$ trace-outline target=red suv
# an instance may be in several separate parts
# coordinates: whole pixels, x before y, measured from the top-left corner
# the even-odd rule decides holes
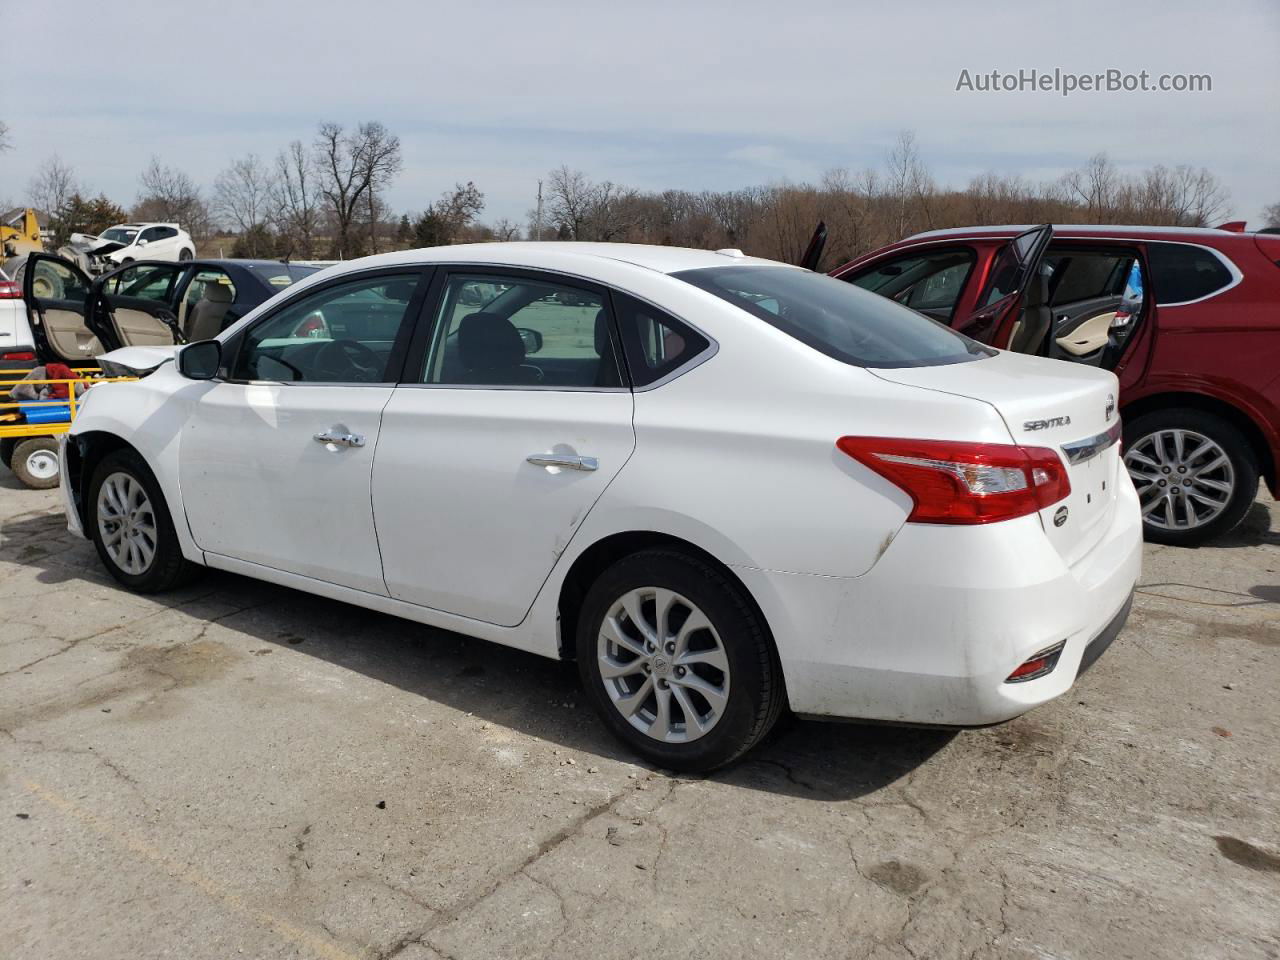
[[[961,228],[919,234],[863,256],[833,271],[832,275],[898,301],[993,346],[1111,369],[1119,376],[1126,463],[1140,494],[1148,540],[1181,545],[1197,544],[1236,527],[1255,498],[1260,474],[1280,497],[1280,236],[1219,229],[1047,225]]]

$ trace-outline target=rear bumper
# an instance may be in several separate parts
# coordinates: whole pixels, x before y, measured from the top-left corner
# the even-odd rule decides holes
[[[1108,529],[1088,554],[1069,568],[1049,543],[1038,516],[982,527],[904,526],[878,563],[861,578],[832,578],[736,568],[768,619],[777,642],[792,710],[807,715],[950,726],[980,726],[1010,719],[1068,691],[1081,671],[1091,665],[1122,630],[1141,569],[1143,529],[1136,495],[1128,482],[1122,484]],[[1036,653],[1060,642],[1065,645],[1053,672],[1021,684],[1004,682],[1011,672]]]

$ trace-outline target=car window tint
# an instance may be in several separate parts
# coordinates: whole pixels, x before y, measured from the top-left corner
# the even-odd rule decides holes
[[[1135,261],[1135,255],[1114,251],[1051,251],[1044,260],[1050,271],[1051,304],[1055,306],[1111,297],[1121,298]]]
[[[989,350],[928,317],[848,283],[823,275],[790,267],[740,266],[687,270],[673,275],[721,298],[830,357],[861,367],[911,367],[961,362],[991,355]],[[759,304],[765,299],[776,302],[776,309],[766,309]]]
[[[326,288],[298,298],[250,329],[237,359],[236,379],[302,382],[388,383],[388,365],[394,344],[407,318],[409,305],[419,281],[417,273],[363,278]]]
[[[618,311],[619,326],[632,385],[639,387],[648,385],[668,376],[706,350],[709,344],[706,338],[686,325],[651,306],[628,296],[617,294],[613,298]],[[761,298],[755,302],[759,309],[776,312],[780,307],[773,298]]]
[[[179,268],[163,265],[140,265],[127,267],[111,275],[104,285],[105,292],[110,296],[124,297],[149,300],[159,302],[168,302],[173,294],[175,281],[181,272]]]
[[[607,304],[601,293],[559,283],[511,276],[453,274],[445,283],[439,304],[432,347],[424,365],[422,383],[512,387],[529,386],[588,388],[619,387],[622,383],[614,349]]]
[[[917,310],[924,311],[940,319],[950,319],[975,259],[973,252],[966,249],[951,249],[897,258],[845,278],[857,286],[889,298]]]
[[[1021,262],[1014,244],[1010,242],[1001,250],[991,270],[987,289],[981,300],[982,307],[988,306],[1016,292],[1021,274]]]
[[[1158,304],[1174,304],[1203,298],[1231,284],[1233,280],[1233,274],[1212,251],[1201,247],[1176,243],[1154,242],[1147,246],[1148,265],[1151,275],[1152,292]]]

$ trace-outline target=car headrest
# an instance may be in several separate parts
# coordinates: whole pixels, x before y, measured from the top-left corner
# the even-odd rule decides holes
[[[596,315],[594,325],[594,348],[597,355],[603,357],[609,352],[609,341],[608,314],[605,309],[599,309]]]
[[[491,313],[477,312],[462,318],[458,333],[458,345],[461,362],[468,370],[515,366],[521,364],[525,358],[525,344],[516,328],[508,319]]]
[[[385,291],[385,296],[389,299],[395,301],[402,301],[406,302],[410,300],[414,291],[415,284],[415,280],[397,280],[388,284]]]
[[[205,284],[201,299],[219,303],[231,303],[233,299],[230,287],[226,284],[214,281]]]

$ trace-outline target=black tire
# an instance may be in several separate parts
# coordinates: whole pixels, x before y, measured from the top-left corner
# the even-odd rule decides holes
[[[9,467],[23,484],[33,489],[50,489],[58,486],[60,474],[57,464],[58,450],[57,441],[51,437],[38,437],[20,440],[13,449]],[[49,457],[52,457],[52,473],[49,472]]]
[[[131,449],[118,449],[107,454],[94,470],[86,497],[87,530],[104,566],[118,582],[132,590],[142,593],[162,592],[190,581],[204,569],[200,565],[192,563],[184,558],[167,505],[154,475],[139,455]],[[140,572],[132,573],[121,567],[108,551],[98,517],[99,494],[105,481],[114,474],[125,474],[141,485],[151,506],[156,536],[154,555],[149,565]]]
[[[1175,430],[1193,431],[1217,444],[1230,463],[1231,489],[1224,506],[1216,516],[1195,527],[1170,528],[1164,520],[1153,520],[1156,511],[1144,518],[1144,536],[1148,541],[1178,546],[1196,546],[1229,532],[1239,524],[1256,498],[1259,478],[1259,468],[1257,456],[1250,442],[1238,428],[1222,417],[1195,408],[1166,408],[1144,414],[1125,424],[1124,447],[1127,457],[1136,449],[1146,449],[1143,442],[1162,431]],[[1148,481],[1130,464],[1130,472],[1141,491]],[[1179,471],[1175,465],[1168,477],[1175,477]]]
[[[191,250],[185,248],[180,251],[179,258],[180,261],[189,261],[193,259],[194,255]]]
[[[781,669],[768,628],[740,587],[716,568],[698,558],[670,549],[653,549],[623,558],[607,569],[588,590],[580,612],[576,642],[577,664],[586,695],[608,728],[631,749],[659,767],[688,772],[707,772],[734,762],[754,746],[769,732],[784,708],[785,694]],[[714,627],[729,666],[727,703],[707,733],[686,743],[671,743],[658,740],[633,726],[613,703],[601,671],[598,642],[604,622],[612,607],[628,592],[648,587],[672,590],[698,608]]]
[[[7,469],[12,469],[12,461],[14,452],[19,441],[17,438],[10,437],[0,438],[0,461]]]

